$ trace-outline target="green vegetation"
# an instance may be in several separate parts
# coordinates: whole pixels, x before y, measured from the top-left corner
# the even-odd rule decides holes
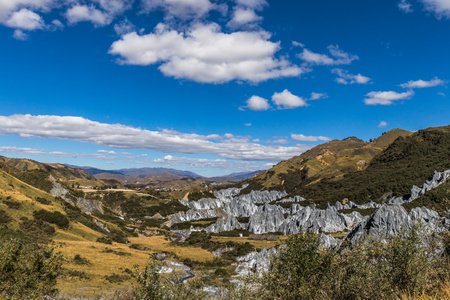
[[[175,229],[180,230],[189,229],[192,227],[191,226],[195,228],[205,228],[217,222],[217,218],[206,218],[208,219],[203,219],[196,221],[188,221],[180,223],[175,224],[171,226],[171,229]]]
[[[57,211],[52,212],[42,209],[38,211],[35,211],[33,214],[36,220],[41,220],[49,223],[54,224],[61,228],[66,229],[69,227],[70,223],[69,219],[61,213]]]
[[[38,169],[33,169],[35,170],[29,170],[22,173],[16,176],[20,180],[25,182],[32,186],[49,193],[53,187],[53,183],[49,180],[50,173],[46,171]]]
[[[445,183],[430,191],[429,191],[417,199],[409,203],[402,204],[407,211],[410,211],[412,208],[425,206],[438,212],[444,212],[450,210],[450,181],[445,182]]]
[[[36,197],[36,199],[35,200],[40,203],[46,205],[51,205],[52,202],[50,200],[40,197]]]
[[[450,146],[450,127],[423,129],[408,137],[399,137],[389,147],[374,158],[365,170],[346,174],[341,180],[332,180],[324,178],[313,184],[319,178],[310,178],[304,185],[299,187],[294,194],[299,194],[311,201],[324,207],[327,202],[332,202],[346,198],[356,203],[364,203],[371,199],[378,202],[386,193],[391,192],[397,196],[407,195],[413,185],[421,186],[436,170],[441,171],[450,169],[450,162],[448,158],[448,150]]]
[[[4,210],[0,210],[0,224],[5,224],[9,223],[13,220]]]
[[[46,296],[54,296],[58,293],[55,287],[57,278],[59,274],[62,260],[60,253],[54,253],[53,249],[44,248],[40,247],[35,244],[26,244],[17,240],[11,240],[7,241],[0,241],[0,299],[40,299]]]
[[[378,208],[359,209],[361,208],[353,208],[351,209],[344,209],[337,211],[340,213],[345,214],[349,214],[355,211],[360,213],[363,216],[369,216],[373,214],[377,209]]]
[[[72,260],[74,264],[81,265],[89,265],[92,263],[87,259],[80,256],[82,255],[76,254],[73,259],[74,260]]]

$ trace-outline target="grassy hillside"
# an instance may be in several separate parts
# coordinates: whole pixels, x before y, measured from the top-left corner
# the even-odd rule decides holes
[[[346,198],[357,203],[362,203],[371,199],[375,201],[382,201],[383,196],[402,196],[407,195],[413,185],[421,186],[424,182],[432,176],[435,170],[440,171],[450,169],[450,126],[435,128],[428,128],[407,136],[398,138],[383,151],[373,158],[367,168],[359,172],[351,172],[347,174],[340,180],[332,180],[324,178],[314,184],[306,184],[299,188],[296,192],[316,203],[323,205],[327,202],[334,202]],[[312,178],[308,181],[313,182],[315,178]]]
[[[372,142],[365,142],[355,137],[350,137],[343,140],[334,140],[315,147],[298,156],[292,158],[281,162],[269,170],[260,173],[244,182],[251,184],[245,191],[265,189],[272,189],[285,190],[290,193],[302,185],[314,183],[322,179],[336,180],[349,173],[364,170],[369,164],[374,157],[386,148],[398,137],[410,135],[411,132],[398,129],[394,129],[384,134]]]

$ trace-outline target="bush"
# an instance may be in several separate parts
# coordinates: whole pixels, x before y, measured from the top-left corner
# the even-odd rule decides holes
[[[0,210],[0,224],[5,224],[9,223],[13,220],[4,210]]]
[[[8,208],[12,209],[16,209],[17,210],[21,208],[22,207],[22,203],[18,201],[14,200],[3,200],[3,203],[8,206]]]
[[[17,240],[0,241],[0,299],[39,299],[45,296],[54,296],[58,293],[55,287],[57,278],[59,274],[62,260],[61,254],[53,252],[53,249],[41,248],[34,244],[25,244]]]
[[[35,219],[45,221],[56,225],[61,228],[66,229],[69,227],[70,223],[69,219],[58,211],[51,212],[43,209],[42,209],[33,213]]]
[[[312,233],[290,236],[287,241],[285,247],[280,247],[279,254],[273,258],[273,268],[264,275],[260,291],[265,299],[398,299],[406,294],[415,295],[420,295],[424,293],[435,296],[441,286],[447,284],[450,275],[448,254],[444,251],[437,251],[436,240],[429,238],[416,226],[404,230],[400,234],[388,237],[383,241],[368,238],[356,245],[344,245],[338,250],[330,250],[320,249],[318,236]]]
[[[35,200],[40,203],[46,205],[51,205],[51,201],[41,197],[36,197],[36,199]]]
[[[76,254],[73,259],[73,263],[79,265],[89,265],[92,263],[89,260],[89,259],[81,257],[79,254]]]

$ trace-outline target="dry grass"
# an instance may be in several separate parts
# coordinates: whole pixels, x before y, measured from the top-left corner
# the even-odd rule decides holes
[[[110,295],[118,290],[129,288],[131,284],[130,280],[119,283],[111,283],[106,280],[105,276],[114,274],[123,275],[129,275],[123,271],[128,269],[133,271],[136,264],[142,266],[146,265],[151,254],[158,252],[171,252],[178,256],[181,260],[187,258],[201,262],[205,262],[209,260],[213,260],[214,256],[206,250],[194,247],[179,247],[171,245],[169,241],[165,240],[164,236],[158,236],[135,238],[129,238],[131,244],[138,244],[149,249],[149,251],[144,251],[132,249],[127,245],[114,243],[113,245],[108,245],[90,241],[76,240],[81,238],[79,234],[72,234],[62,231],[58,231],[58,239],[55,243],[55,250],[61,252],[66,259],[62,267],[86,273],[91,278],[88,280],[82,280],[68,277],[59,279],[57,287],[63,295],[77,295],[87,297],[92,297],[102,294]],[[73,257],[78,254],[90,261],[91,265],[77,265],[73,263]],[[110,253],[104,252],[107,248],[116,252]],[[119,252],[128,253],[124,255],[118,255]]]

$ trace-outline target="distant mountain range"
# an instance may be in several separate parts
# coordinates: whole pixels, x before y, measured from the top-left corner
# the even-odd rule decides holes
[[[157,182],[165,182],[178,180],[182,180],[183,178],[200,179],[206,181],[228,182],[232,183],[247,179],[262,171],[233,173],[228,175],[212,177],[204,177],[193,172],[169,168],[135,168],[112,170],[106,170],[85,166],[75,166],[71,165],[70,167],[78,168],[83,170],[92,175],[98,179],[113,179],[125,184],[133,184],[144,185]]]

